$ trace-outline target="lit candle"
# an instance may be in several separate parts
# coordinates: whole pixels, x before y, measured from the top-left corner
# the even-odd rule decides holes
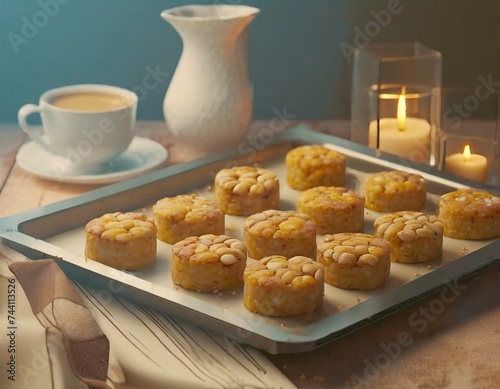
[[[378,135],[378,148],[382,151],[397,155],[407,159],[412,159],[418,152],[418,162],[428,162],[430,150],[429,144],[430,140],[430,123],[425,119],[410,117],[406,117],[406,100],[403,89],[403,93],[399,95],[396,118],[381,118],[379,121],[380,127]],[[369,129],[369,147],[377,148],[377,120],[370,122]]]
[[[485,156],[478,154],[471,154],[470,147],[469,145],[465,145],[463,153],[457,153],[446,157],[445,164],[445,170],[451,173],[475,182],[485,183],[488,178],[488,162]]]

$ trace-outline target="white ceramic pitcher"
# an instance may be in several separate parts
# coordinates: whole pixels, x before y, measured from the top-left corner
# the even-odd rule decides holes
[[[183,41],[183,49],[180,59],[165,96],[163,107],[164,116],[167,126],[178,141],[196,156],[215,152],[236,146],[248,129],[252,116],[253,104],[248,75],[248,26],[258,13],[259,9],[243,5],[191,5],[172,8],[162,12],[161,16],[175,28]]]

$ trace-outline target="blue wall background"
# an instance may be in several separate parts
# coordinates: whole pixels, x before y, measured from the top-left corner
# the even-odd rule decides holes
[[[162,10],[187,3],[210,4],[215,2],[252,5],[262,9],[250,29],[250,75],[254,88],[254,118],[259,119],[272,118],[274,108],[283,109],[301,119],[349,118],[351,71],[350,57],[341,50],[361,44],[417,40],[443,53],[443,85],[476,87],[479,76],[490,76],[500,84],[500,3],[496,0],[337,0],[199,1],[195,2],[165,0],[0,0],[0,122],[15,122],[20,105],[38,101],[39,94],[48,89],[73,83],[108,83],[134,89],[141,95],[138,113],[139,119],[162,119],[162,101],[182,50],[181,41],[174,29],[159,16]],[[154,70],[160,71],[158,86],[150,91],[141,88],[144,78]],[[390,13],[388,20],[388,9],[398,9],[398,13]]]

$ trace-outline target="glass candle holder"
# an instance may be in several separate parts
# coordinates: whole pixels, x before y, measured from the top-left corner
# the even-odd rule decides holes
[[[453,88],[443,88],[441,92],[442,97],[441,104],[441,113],[438,125],[439,144],[438,163],[439,169],[473,182],[495,186],[499,186],[500,159],[499,146],[499,99],[497,93],[479,86],[475,89]]]
[[[354,60],[351,107],[351,140],[420,164],[436,165],[437,146],[436,125],[439,108],[441,80],[441,54],[417,42],[367,46],[369,47],[355,50]]]

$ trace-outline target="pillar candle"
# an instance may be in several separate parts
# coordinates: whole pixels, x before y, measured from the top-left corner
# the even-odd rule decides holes
[[[400,130],[401,121],[396,118],[384,118],[380,119],[379,145],[379,150],[389,153],[408,159],[425,163],[429,161],[430,151],[430,124],[427,120],[419,118],[407,117],[404,122],[404,128]],[[369,147],[377,148],[377,121],[372,121],[369,126]]]
[[[475,182],[484,183],[488,180],[488,162],[485,156],[478,154],[471,154],[469,145],[465,145],[463,153],[453,154],[445,158],[445,170],[453,174]]]

